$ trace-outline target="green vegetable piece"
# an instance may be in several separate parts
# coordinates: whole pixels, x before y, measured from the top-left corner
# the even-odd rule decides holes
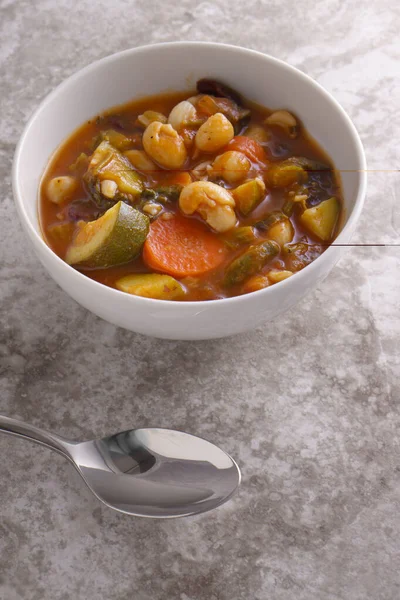
[[[82,171],[87,169],[88,161],[89,163],[89,158],[87,154],[83,152],[79,154],[79,155],[73,163],[69,166],[69,170],[72,172]]]
[[[107,141],[103,141],[96,149],[91,158],[88,169],[84,177],[90,193],[97,205],[106,208],[123,199],[130,200],[137,198],[141,193],[143,189],[143,184],[141,176],[133,169],[131,164],[127,158],[123,155]],[[114,190],[114,195],[108,190],[105,194],[101,184],[105,181],[114,182],[118,186]]]
[[[183,186],[178,184],[167,186],[159,186],[155,188],[155,192],[158,194],[158,201],[160,202],[165,201],[169,201],[173,202],[178,200]]]
[[[284,203],[282,207],[282,211],[287,217],[291,217],[293,214],[295,206],[295,201],[289,198]]]
[[[261,179],[257,178],[246,182],[236,188],[237,189],[232,190],[232,194],[235,200],[237,206],[241,213],[246,216],[256,208],[264,198],[265,192],[265,184]]]
[[[172,185],[170,186],[159,186],[155,188],[146,188],[142,191],[140,199],[141,201],[139,205],[141,209],[145,204],[149,202],[153,202],[162,204],[166,204],[177,201],[179,198],[180,193],[184,186],[178,185]]]
[[[182,284],[171,276],[167,275],[152,273],[154,274],[135,274],[126,276],[120,279],[116,283],[117,289],[135,295],[150,298],[165,300],[177,300],[182,299],[186,292]]]
[[[323,241],[327,241],[331,239],[333,235],[339,215],[340,209],[340,205],[338,199],[335,197],[331,197],[318,205],[307,209],[301,214],[300,221],[305,227]]]
[[[299,256],[306,254],[309,248],[309,244],[305,242],[295,242],[297,243],[286,244],[283,249],[283,253],[290,255],[295,254]]]
[[[307,242],[307,238],[304,236],[301,241],[294,243],[286,244],[283,248],[283,252],[286,256],[286,264],[289,269],[293,271],[297,271],[300,270],[312,262],[321,254],[323,250],[322,246],[313,243],[309,244]]]
[[[268,182],[273,187],[277,187],[282,188],[287,187],[295,183],[303,182],[307,180],[307,172],[299,165],[293,164],[290,160],[286,160],[280,163],[273,163],[270,167],[267,173]]]
[[[268,215],[265,219],[256,223],[255,227],[263,231],[267,231],[274,225],[281,222],[288,220],[288,218],[283,212],[279,211],[274,211]]]
[[[158,197],[157,193],[154,189],[150,188],[147,188],[142,191],[141,198],[141,200],[146,202],[151,201],[157,201]]]
[[[123,134],[117,131],[111,129],[100,133],[100,140],[109,142],[112,146],[118,150],[123,151],[129,149],[132,145],[132,141],[127,137]]]
[[[264,265],[278,254],[280,250],[279,245],[273,241],[266,241],[251,247],[236,259],[228,266],[224,279],[224,286],[229,287],[238,284],[260,271]]]
[[[298,157],[294,156],[287,159],[282,162],[272,164],[268,172],[268,180],[273,187],[287,187],[295,183],[305,182],[307,179],[307,172],[312,172],[327,171],[332,170],[330,166],[324,163],[305,157]]]
[[[71,222],[66,222],[62,223],[57,223],[50,225],[47,229],[47,234],[52,237],[56,241],[60,241],[64,242],[70,240],[72,236],[75,226],[75,224]]]
[[[128,262],[137,256],[141,250],[149,230],[149,220],[147,216],[123,202],[120,201],[102,215],[99,219],[86,223],[80,221],[77,225],[77,231],[67,251],[65,259],[67,263],[83,269],[105,268]]]
[[[300,167],[306,171],[311,172],[327,171],[331,170],[331,167],[325,163],[312,159],[305,157],[294,156],[296,157],[291,157],[284,161],[285,164],[289,164]]]
[[[221,238],[227,246],[228,248],[233,249],[239,248],[240,246],[254,242],[257,238],[254,228],[251,226],[243,226],[232,229],[224,235]]]

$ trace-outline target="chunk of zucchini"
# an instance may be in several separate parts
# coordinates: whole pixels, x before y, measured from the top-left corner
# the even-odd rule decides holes
[[[83,269],[105,268],[128,262],[138,255],[143,245],[149,230],[149,220],[147,216],[126,204],[120,201],[102,215],[99,219],[87,223],[79,222],[77,226],[77,231],[67,251],[65,259],[67,263]]]
[[[307,181],[307,172],[298,164],[294,164],[289,159],[280,163],[273,163],[269,168],[267,174],[268,183],[273,187],[284,188],[296,183]]]
[[[255,178],[244,183],[233,190],[232,189],[232,194],[235,200],[237,206],[241,213],[246,216],[256,208],[264,198],[265,192],[265,185],[261,178]]]
[[[116,282],[117,289],[135,295],[149,298],[167,300],[180,300],[185,294],[185,289],[181,283],[169,275],[157,274],[154,273],[150,274],[134,274],[123,277]]]
[[[92,155],[84,180],[93,199],[99,207],[108,207],[113,205],[117,201],[122,199],[131,200],[135,200],[141,193],[143,189],[143,184],[141,176],[133,169],[132,165],[127,158],[106,140],[101,142]],[[104,195],[101,190],[101,183],[106,180],[114,181],[117,185],[117,189],[114,198],[109,198]]]
[[[318,205],[307,209],[301,214],[300,219],[301,223],[312,233],[322,240],[324,241],[328,241],[332,238],[339,215],[340,209],[340,205],[338,199],[335,197],[331,197]]]
[[[298,166],[308,172],[322,172],[331,171],[331,167],[327,164],[307,157],[299,156],[294,156],[286,159],[285,164],[290,164]]]
[[[224,279],[224,285],[228,287],[241,283],[251,276],[259,272],[265,264],[279,253],[280,249],[279,245],[273,241],[265,241],[265,242],[252,246],[230,264],[227,269]]]
[[[254,224],[256,228],[262,231],[267,231],[273,226],[278,223],[288,220],[287,215],[280,211],[274,211],[265,217],[267,218]]]
[[[132,140],[130,139],[120,132],[119,132],[112,129],[101,132],[100,137],[101,141],[106,141],[110,144],[116,149],[122,152],[128,150],[132,145]]]
[[[255,242],[257,238],[254,228],[251,226],[241,226],[230,230],[225,234],[221,238],[224,242],[228,248],[235,249],[239,248],[241,246]]]

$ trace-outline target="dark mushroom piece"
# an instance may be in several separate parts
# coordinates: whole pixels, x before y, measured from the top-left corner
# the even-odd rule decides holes
[[[242,99],[239,93],[234,90],[221,82],[211,79],[203,78],[197,81],[197,89],[199,93],[223,98],[227,98],[239,105],[242,105]]]
[[[96,206],[92,200],[86,199],[78,199],[80,200],[75,200],[67,205],[64,210],[65,217],[68,221],[72,222],[85,221],[91,221],[96,219],[100,216],[101,212],[98,206]]]

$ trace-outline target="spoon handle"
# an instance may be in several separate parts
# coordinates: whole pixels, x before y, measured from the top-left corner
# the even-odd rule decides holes
[[[27,424],[21,421],[0,415],[0,432],[24,438],[36,443],[43,445],[58,452],[67,458],[71,460],[70,448],[72,444],[60,437],[42,430],[32,425]]]

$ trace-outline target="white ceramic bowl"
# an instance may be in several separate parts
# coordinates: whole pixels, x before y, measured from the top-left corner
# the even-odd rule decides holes
[[[82,123],[102,111],[135,98],[170,90],[192,90],[198,78],[207,77],[219,79],[236,89],[247,98],[271,108],[286,108],[298,114],[305,126],[328,153],[342,174],[345,209],[344,225],[337,241],[340,245],[348,242],[361,213],[366,189],[366,162],[361,142],[352,122],[337,102],[318,84],[300,71],[273,57],[239,47],[209,43],[177,42],[136,48],[112,55],[90,65],[69,78],[45,98],[26,126],[16,150],[13,168],[13,185],[16,204],[24,228],[40,260],[53,278],[72,298],[97,315],[119,326],[147,335],[173,339],[202,339],[222,337],[248,330],[275,317],[295,304],[309,291],[317,286],[340,258],[342,247],[329,247],[317,260],[289,279],[263,290],[230,299],[187,303],[155,300],[132,296],[100,284],[80,273],[58,258],[42,239],[38,218],[38,185],[49,159],[58,146]]]

